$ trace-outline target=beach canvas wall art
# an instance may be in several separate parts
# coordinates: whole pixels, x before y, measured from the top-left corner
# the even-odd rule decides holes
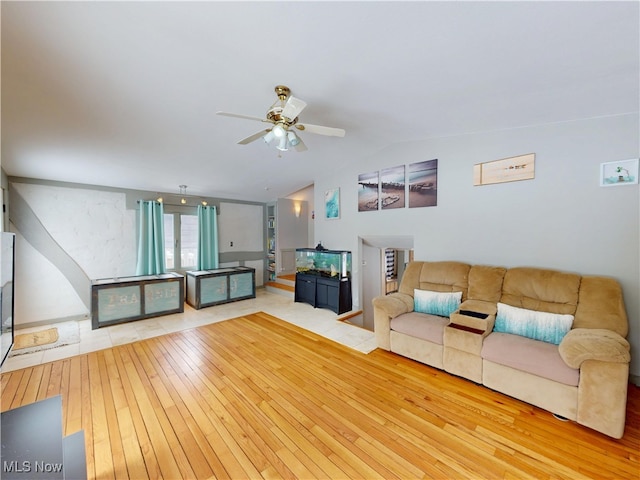
[[[628,160],[613,162],[608,162],[601,164],[600,185],[603,186],[616,186],[634,184],[638,184],[638,173],[639,159],[632,159]]]
[[[366,173],[358,175],[358,212],[371,211],[377,211],[379,202],[379,172],[374,172]]]
[[[401,208],[405,208],[405,165],[394,167],[381,170],[380,177],[381,192],[380,197],[380,206],[383,210],[388,209]]]
[[[339,188],[330,189],[325,192],[325,219],[336,219],[340,218],[340,199]]]
[[[478,164],[474,165],[474,186],[493,184],[533,179],[535,175],[535,154],[532,153]]]
[[[422,207],[437,206],[437,186],[438,160],[434,159],[410,164],[408,170],[409,208]]]

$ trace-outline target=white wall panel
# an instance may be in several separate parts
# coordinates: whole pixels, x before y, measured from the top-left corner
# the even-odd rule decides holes
[[[264,229],[264,206],[258,205],[235,203],[220,203],[220,213],[218,218],[219,250],[221,253],[228,252],[256,252],[265,250],[265,243],[263,239]]]

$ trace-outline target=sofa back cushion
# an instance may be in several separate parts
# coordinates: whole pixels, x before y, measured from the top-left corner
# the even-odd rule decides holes
[[[424,262],[420,261],[413,261],[408,263],[403,273],[401,281],[397,291],[408,295],[413,296],[414,289],[419,288],[420,282],[420,273]]]
[[[594,328],[611,330],[626,338],[628,331],[628,321],[620,284],[614,279],[605,277],[589,276],[583,276],[580,287],[579,302],[575,316],[573,328]]]
[[[500,301],[504,277],[506,272],[506,268],[500,267],[480,265],[475,265],[470,268],[469,275],[468,299],[473,300],[480,300],[488,302],[497,303]]]
[[[413,261],[408,265],[403,275],[399,289],[400,293],[404,293],[413,296],[415,289],[437,292],[462,292],[462,301],[466,300],[467,296],[470,265],[464,263],[452,261],[426,262]]]
[[[552,270],[527,267],[517,267],[506,270],[500,302],[509,305],[526,309],[553,313],[575,315],[578,303],[581,277],[576,274],[561,272]]]

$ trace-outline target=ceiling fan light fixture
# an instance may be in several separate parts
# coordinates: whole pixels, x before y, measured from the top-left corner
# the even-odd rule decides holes
[[[300,141],[299,139],[293,131],[288,131],[287,134],[287,138],[290,145],[294,147],[300,143]]]
[[[263,139],[266,144],[269,144],[274,140],[275,136],[273,129],[270,131],[265,135],[264,135]]]
[[[308,150],[302,138],[298,137],[294,129],[320,135],[344,137],[345,133],[344,129],[308,124],[298,124],[298,117],[308,104],[302,100],[292,96],[289,88],[283,85],[276,85],[275,91],[278,98],[267,111],[265,118],[219,111],[215,113],[219,115],[270,123],[271,127],[257,132],[237,142],[238,144],[245,145],[262,138],[265,144],[272,145],[281,151],[286,151],[293,147],[298,153]]]
[[[276,124],[273,128],[272,131],[276,137],[280,138],[285,136],[286,134],[286,132],[284,128],[280,124]]]
[[[276,147],[278,150],[283,151],[288,151],[287,142],[287,137],[286,135],[282,135],[284,136],[280,137],[279,143]]]

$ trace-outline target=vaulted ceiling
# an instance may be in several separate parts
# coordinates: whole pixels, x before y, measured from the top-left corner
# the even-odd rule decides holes
[[[639,110],[639,2],[634,2],[31,2],[1,2],[2,77],[2,167],[9,175],[175,193],[183,183],[191,194],[260,201],[282,197],[308,185],[326,171],[334,174],[350,162],[361,160],[393,143],[634,112]],[[280,83],[290,87],[294,96],[308,102],[300,121],[346,129],[345,138],[300,133],[309,150],[281,152],[259,140],[244,146],[235,142],[266,127],[260,122],[215,115],[218,110],[262,117],[276,99],[273,88]]]

